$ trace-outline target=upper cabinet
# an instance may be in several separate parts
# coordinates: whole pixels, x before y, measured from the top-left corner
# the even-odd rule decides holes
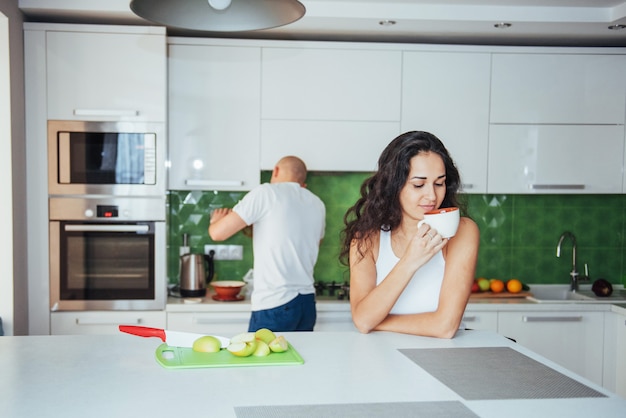
[[[404,52],[403,69],[403,85],[401,131],[417,130],[430,132],[440,138],[455,161],[460,172],[464,191],[468,193],[485,193],[487,189],[487,170],[491,55],[486,53],[440,52],[416,52]]]
[[[48,119],[104,121],[141,121],[164,122],[166,115],[166,81],[167,75],[166,38],[164,28],[146,27],[123,27],[75,25],[43,25],[42,30],[46,30],[47,102]]]
[[[539,124],[624,124],[626,100],[626,55],[592,54],[563,54],[555,53],[531,54],[525,53],[507,54],[493,53],[491,101],[491,123],[518,124],[528,123]]]
[[[292,153],[302,158],[310,170],[331,171],[374,171],[381,151],[399,132],[401,93],[401,52],[387,49],[360,49],[337,45],[325,47],[318,44],[314,47],[263,47],[262,73],[261,168],[270,170],[279,158]]]
[[[180,39],[169,45],[168,122],[169,153],[170,161],[169,188],[181,190],[203,189],[208,190],[230,190],[234,191],[249,190],[260,183],[259,150],[260,112],[260,66],[261,48],[255,47],[203,45],[200,40],[188,40]]]
[[[489,162],[489,178],[488,189],[489,193],[541,194],[579,194],[594,193],[605,194],[622,193],[622,173],[624,149],[624,125],[492,125],[490,133]]]
[[[292,48],[263,48],[262,105],[262,119],[305,120],[398,121],[400,114],[401,52],[388,50],[353,49],[339,48]]]

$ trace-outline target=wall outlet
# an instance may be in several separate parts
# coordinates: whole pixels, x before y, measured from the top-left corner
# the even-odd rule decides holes
[[[243,260],[243,245],[204,245],[204,253],[207,254],[212,250],[216,253],[213,255],[214,260]]]
[[[229,245],[229,252],[230,260],[243,260],[243,246],[241,245]]]

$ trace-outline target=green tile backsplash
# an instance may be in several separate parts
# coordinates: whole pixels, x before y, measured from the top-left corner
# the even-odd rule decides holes
[[[592,279],[602,277],[616,284],[626,284],[626,195],[467,195],[470,216],[477,222],[481,232],[481,242],[476,275],[490,278],[495,277],[506,279],[516,277],[528,284],[568,284],[572,261],[571,242],[563,241],[561,258],[556,258],[556,245],[562,232],[569,230],[577,237],[577,266],[580,273],[588,263]],[[326,234],[315,270],[315,280],[343,282],[349,279],[347,269],[338,262],[339,240],[345,212],[357,199],[361,183],[370,174],[364,173],[333,173],[311,172],[308,177],[308,187],[325,202],[327,211]],[[170,191],[168,199],[168,276],[170,283],[178,283],[178,248],[182,243],[182,233],[189,233],[192,252],[202,252],[205,244],[213,243],[207,233],[210,211],[218,207],[232,207],[246,192],[188,191]],[[216,261],[216,276],[224,280],[240,280],[251,267],[253,258],[251,239],[239,233],[223,243],[244,245],[244,259],[240,261]],[[262,172],[261,181],[268,181],[270,172]]]

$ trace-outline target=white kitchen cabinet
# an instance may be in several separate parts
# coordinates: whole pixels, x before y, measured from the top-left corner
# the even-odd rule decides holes
[[[318,171],[375,171],[378,157],[386,145],[399,134],[401,95],[401,51],[374,49],[350,49],[336,45],[332,48],[311,47],[293,48],[263,48],[262,75],[261,168],[270,171],[279,159],[286,155],[297,155],[305,161],[309,170]]]
[[[279,159],[286,155],[295,155],[303,159],[309,171],[338,171],[371,172],[377,169],[377,161],[381,153],[388,143],[399,134],[399,122],[335,121],[302,121],[280,120],[262,120],[261,166],[262,170],[271,170]]]
[[[300,48],[293,47],[275,48],[263,48],[262,69],[262,119],[295,120],[386,121],[398,121],[400,116],[401,72],[401,52],[394,50],[372,49],[350,49],[346,47],[324,48],[320,47]],[[296,131],[292,133],[295,138],[301,133]]]
[[[124,121],[141,121],[164,122],[166,115],[166,36],[164,28],[132,26],[46,25],[46,52],[48,119],[71,120]]]
[[[611,312],[607,312],[605,322],[604,355],[604,367],[603,386],[626,399],[626,315]]]
[[[516,124],[520,123],[543,124],[624,124],[626,109],[625,93],[626,89],[626,55],[598,54],[526,53],[493,53],[493,62],[491,98],[491,123]]]
[[[490,53],[444,52],[404,52],[403,67],[401,132],[414,130],[429,131],[441,139],[455,161],[460,172],[464,191],[468,193],[485,193],[487,189],[487,168],[491,58]]]
[[[249,311],[231,311],[227,312],[167,312],[167,327],[172,330],[197,333],[209,335],[220,335],[228,338],[248,330],[250,315]]]
[[[539,312],[525,311],[523,312],[498,312],[498,332],[502,335],[514,339],[520,344],[574,372],[602,386],[603,373],[604,312],[548,311]]]
[[[498,328],[498,311],[487,311],[473,310],[472,308],[468,307],[463,315],[462,322],[466,329],[479,330],[488,330],[497,332]]]
[[[77,311],[65,312],[55,312],[51,313],[51,335],[95,334],[120,334],[119,325],[134,325],[159,328],[165,328],[166,322],[166,311]]]
[[[332,311],[327,311],[318,309],[317,314],[316,323],[313,331],[321,331],[325,332],[328,331],[332,332],[339,331],[357,331],[352,320],[352,318],[350,310]]]
[[[488,193],[541,194],[595,193],[602,194],[622,193],[622,187],[624,155],[624,125],[492,125],[490,129],[488,175]]]
[[[170,42],[169,48],[168,121],[168,132],[170,165],[169,188],[179,190],[249,190],[260,183],[259,151],[260,121],[260,67],[261,49],[257,47],[219,46]]]

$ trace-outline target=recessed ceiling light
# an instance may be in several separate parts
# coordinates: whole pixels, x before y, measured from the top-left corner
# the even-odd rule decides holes
[[[500,29],[504,29],[509,28],[513,25],[511,23],[505,22],[502,22],[494,24],[494,27]]]
[[[617,24],[609,26],[608,25],[608,29],[613,30],[619,30],[626,29],[626,25],[622,24]]]
[[[379,20],[379,25],[384,26],[394,26],[397,22],[394,20],[381,20],[380,22]]]

